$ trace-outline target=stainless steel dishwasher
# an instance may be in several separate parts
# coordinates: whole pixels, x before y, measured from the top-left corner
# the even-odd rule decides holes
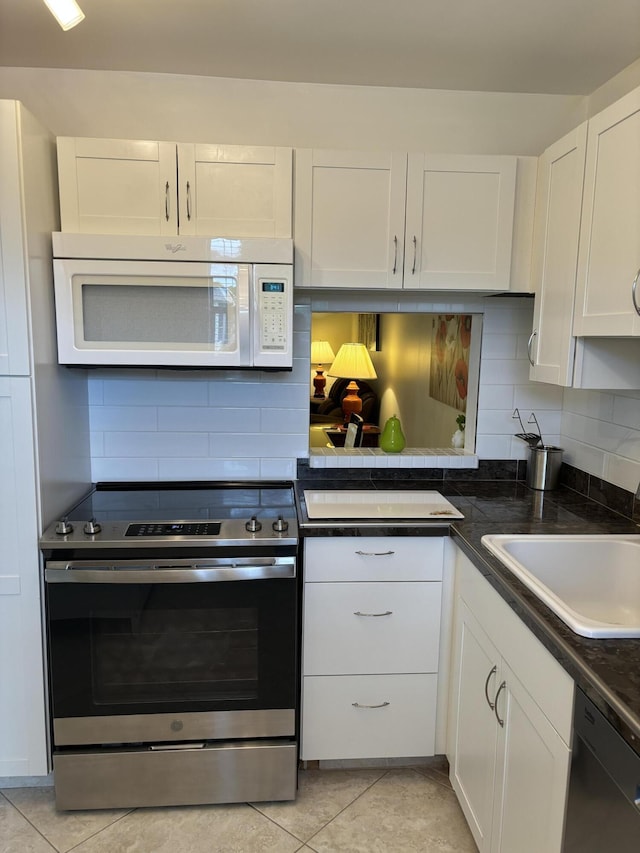
[[[580,689],[576,689],[573,749],[569,786],[563,853],[638,853],[640,849],[640,756],[628,745],[604,716]]]

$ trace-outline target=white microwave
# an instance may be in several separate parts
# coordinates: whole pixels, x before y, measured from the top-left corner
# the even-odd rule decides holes
[[[286,370],[292,368],[293,310],[293,247],[291,239],[243,239],[187,237],[172,241],[163,237],[53,234],[56,321],[59,364],[82,366],[138,366],[188,368],[249,368]]]

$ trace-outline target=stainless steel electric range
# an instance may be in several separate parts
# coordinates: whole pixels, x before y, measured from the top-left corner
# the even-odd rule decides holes
[[[100,483],[70,512],[44,532],[41,541],[44,560],[54,774],[57,806],[64,810],[294,799],[296,791],[297,745],[298,600],[297,567],[298,534],[292,483]]]

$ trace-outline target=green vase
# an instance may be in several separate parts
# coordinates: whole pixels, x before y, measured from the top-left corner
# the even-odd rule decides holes
[[[406,443],[399,419],[394,415],[387,420],[380,438],[379,445],[384,452],[399,452],[403,450]]]

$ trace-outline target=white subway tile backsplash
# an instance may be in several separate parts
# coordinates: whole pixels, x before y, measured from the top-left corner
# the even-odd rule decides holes
[[[93,405],[90,409],[90,425],[93,430],[112,431],[148,431],[157,429],[158,423],[157,410],[151,406],[113,406]]]
[[[517,335],[513,334],[484,333],[482,343],[482,359],[512,359],[517,358]]]
[[[598,448],[590,446],[563,434],[561,440],[561,444],[564,450],[563,460],[569,464],[597,477],[604,477],[605,459],[606,455],[604,451]]]
[[[514,407],[514,386],[510,385],[502,385],[487,384],[479,386],[478,405],[478,410],[493,409],[508,409],[513,411]]]
[[[570,412],[606,421],[613,421],[614,393],[565,388],[563,398],[563,411]]]
[[[169,431],[190,433],[194,432],[225,433],[254,433],[260,430],[260,409],[256,408],[239,410],[234,408],[212,407],[187,407],[159,407],[158,412],[158,430],[163,431]]]
[[[478,435],[476,442],[476,452],[480,459],[511,459],[511,436],[507,435]]]
[[[628,427],[640,432],[640,399],[636,399],[624,396],[614,395],[613,402],[613,414],[612,421],[616,424]]]
[[[159,458],[186,457],[207,457],[209,449],[209,436],[205,433],[190,433],[186,435],[181,432],[112,432],[104,434],[104,450],[105,456],[140,458],[149,457]]]
[[[91,474],[93,482],[116,481],[151,481],[159,479],[158,464],[157,460],[151,459],[114,458],[116,457],[103,458],[93,457],[92,462]]]
[[[506,385],[526,385],[529,381],[529,366],[528,362],[522,359],[496,359],[494,360],[481,361],[480,378],[480,388],[485,384]]]
[[[156,379],[149,378],[124,379],[118,378],[104,379],[104,405],[111,405],[135,406],[146,405],[164,406],[207,405],[208,399],[207,383],[204,379],[196,380],[183,378],[179,379]]]
[[[546,383],[537,383],[531,382],[525,385],[517,385],[514,389],[514,407],[518,407],[525,421],[533,410],[537,417],[540,410],[550,410],[561,411],[563,400],[563,388]]]
[[[103,389],[103,380],[93,376],[88,376],[88,400],[89,406],[102,405],[104,400]]]
[[[208,455],[214,458],[275,458],[282,457],[296,458],[306,456],[308,448],[308,432],[302,434],[292,434],[264,435],[260,433],[252,434],[210,434],[209,439]]]
[[[287,433],[288,434],[307,434],[309,426],[309,413],[308,408],[303,409],[263,408],[260,414],[260,432],[264,435]]]
[[[279,480],[292,480],[296,478],[297,474],[297,468],[296,461],[291,459],[260,459],[260,471],[259,476],[264,479]]]
[[[164,480],[184,480],[255,479],[260,478],[260,464],[258,459],[216,459],[212,458],[198,459],[177,457],[170,459],[159,460],[158,465],[159,479]]]
[[[604,479],[630,491],[635,493],[640,483],[640,454],[638,454],[634,460],[614,454],[607,454],[604,461],[603,474]]]

